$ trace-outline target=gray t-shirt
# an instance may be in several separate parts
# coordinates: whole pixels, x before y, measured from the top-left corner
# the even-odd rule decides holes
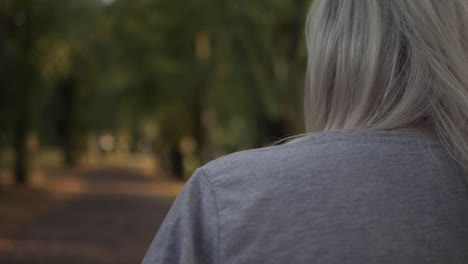
[[[461,167],[448,155],[435,135],[427,132],[365,130],[358,132],[327,132],[301,142],[241,152],[218,159],[197,170],[175,202],[161,227],[144,260],[143,264],[262,264],[331,263],[336,264],[361,263],[437,263],[468,264],[468,188]]]

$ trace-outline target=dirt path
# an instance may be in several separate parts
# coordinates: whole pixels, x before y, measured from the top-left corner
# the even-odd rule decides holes
[[[134,264],[140,262],[156,231],[169,209],[174,197],[183,185],[181,183],[165,182],[157,182],[131,169],[112,169],[87,170],[64,176],[56,175],[50,184],[52,191],[65,192],[63,200],[42,216],[24,228],[0,238],[0,264],[37,264],[42,263],[59,264],[102,264],[106,263],[121,264]]]

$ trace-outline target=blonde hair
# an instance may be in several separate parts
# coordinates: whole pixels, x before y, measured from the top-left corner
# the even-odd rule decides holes
[[[415,127],[428,127],[434,130],[449,153],[468,171],[468,0],[315,0],[308,18],[306,31],[309,56],[305,97],[305,111],[307,132],[311,133],[332,130],[365,129],[377,129],[388,130]]]

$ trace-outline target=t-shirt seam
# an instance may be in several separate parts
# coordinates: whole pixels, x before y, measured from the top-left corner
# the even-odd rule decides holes
[[[361,139],[353,138],[348,139],[342,138],[336,139],[332,139],[316,138],[316,140],[309,141],[311,144],[316,145],[326,144],[330,143],[339,142],[362,143],[367,143],[365,144],[373,143],[389,145],[404,144],[421,145],[425,145],[433,147],[443,147],[440,142],[433,141],[429,140],[425,140],[417,139],[418,140],[398,139],[394,138],[386,140],[385,139],[367,138],[359,138]]]
[[[212,195],[216,211],[217,225],[217,250],[216,248],[217,256],[216,261],[217,264],[221,263],[220,260],[220,240],[221,242],[220,235],[220,225],[219,208],[217,203],[216,194],[213,186],[205,172],[202,168],[197,169],[199,170],[201,174],[201,178],[202,178],[208,183],[211,194]]]
[[[425,145],[433,147],[441,148],[445,147],[440,142],[433,139],[418,139],[410,140],[407,138],[396,138],[394,137],[387,140],[382,138],[369,137],[353,138],[324,138],[331,135],[323,134],[319,134],[314,137],[310,137],[302,141],[295,142],[290,144],[280,145],[265,146],[264,148],[251,149],[245,151],[254,151],[260,153],[266,152],[270,152],[275,150],[288,149],[306,145],[320,145],[338,142],[365,143],[367,144],[372,143],[376,143],[388,145],[403,144]],[[243,152],[237,152],[238,154]]]
[[[333,139],[321,140],[321,135],[316,138],[310,138],[306,141],[300,142],[296,142],[292,144],[288,145],[278,145],[270,147],[249,150],[258,153],[262,153],[275,151],[287,150],[307,146],[320,146],[328,144],[338,143],[343,142],[349,143],[353,143],[365,145],[372,145],[372,143],[386,145],[390,145],[394,146],[396,145],[405,146],[409,144],[417,146],[424,146],[436,148],[445,148],[441,143],[428,140],[424,140],[420,139],[419,140],[409,141],[406,139],[398,140],[392,139],[393,142],[389,141],[381,141],[374,138],[370,140],[363,139],[358,141],[356,138],[348,139],[341,138],[339,139]],[[214,189],[214,184],[207,179],[211,187]],[[201,168],[207,168],[211,162]],[[243,152],[232,153],[235,154],[239,154]],[[206,178],[206,173],[202,172],[205,176]],[[227,157],[226,156],[220,159]],[[213,162],[217,160],[211,161]]]

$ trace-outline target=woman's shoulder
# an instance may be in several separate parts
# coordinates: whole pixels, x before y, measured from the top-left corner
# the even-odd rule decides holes
[[[305,138],[302,140],[287,144],[276,145],[253,149],[241,151],[226,155],[209,162],[200,168],[209,180],[215,187],[219,185],[224,186],[234,184],[248,184],[255,181],[257,182],[265,178],[271,179],[277,176],[285,175],[283,173],[293,174],[307,163],[314,162],[319,162],[321,156],[325,150],[332,151],[335,147],[322,143],[318,138]]]
[[[386,167],[392,163],[400,165],[406,164],[410,168],[416,163],[413,157],[420,157],[421,152],[428,147],[440,150],[440,143],[435,135],[424,133],[400,132],[368,131],[359,131],[357,132],[332,132],[322,133],[311,137],[307,137],[292,143],[242,151],[227,155],[212,161],[200,168],[214,186],[230,186],[264,181],[268,182],[273,180],[282,181],[285,177],[291,179],[298,175],[308,174],[313,178],[318,172],[333,174],[335,170],[355,172],[360,170],[364,172],[370,168]],[[334,174],[328,177],[334,178]],[[404,158],[407,156],[413,159]],[[318,180],[324,177],[317,177]]]

